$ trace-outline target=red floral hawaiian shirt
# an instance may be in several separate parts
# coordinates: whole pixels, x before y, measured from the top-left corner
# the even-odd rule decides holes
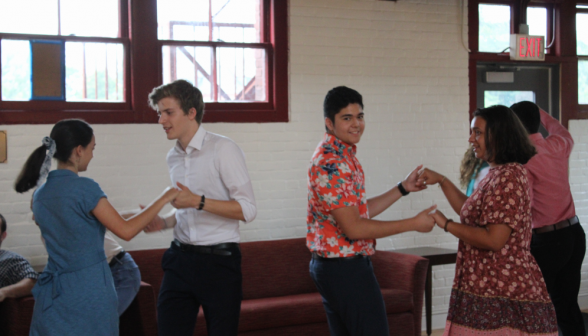
[[[343,207],[358,206],[361,218],[369,218],[363,170],[355,155],[357,147],[349,145],[341,141],[332,135],[326,134],[323,141],[319,144],[313,155],[308,174],[307,242],[307,246],[311,251],[325,258],[346,257],[357,255],[371,255],[375,253],[375,247],[376,243],[374,239],[363,240],[352,240],[346,237],[330,213],[332,210]]]

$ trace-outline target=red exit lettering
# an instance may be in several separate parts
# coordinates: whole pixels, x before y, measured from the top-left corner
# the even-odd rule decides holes
[[[541,38],[523,37],[519,37],[519,57],[541,57]]]

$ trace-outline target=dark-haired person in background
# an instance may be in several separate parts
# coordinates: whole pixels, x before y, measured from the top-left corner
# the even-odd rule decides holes
[[[6,298],[16,298],[26,296],[31,294],[31,290],[37,281],[38,275],[33,269],[26,259],[16,253],[9,251],[0,249],[0,303]],[[0,213],[0,246],[7,236],[7,223],[4,217]]]
[[[532,219],[533,235],[531,243],[531,251],[540,267],[556,311],[558,325],[564,336],[573,335],[585,335],[585,328],[578,301],[581,278],[581,269],[586,250],[586,239],[584,231],[575,212],[575,207],[570,188],[568,172],[570,154],[574,144],[572,137],[566,128],[535,104],[527,100],[514,104],[511,108],[519,118],[529,133],[529,137],[536,148],[538,153],[525,165],[533,192],[532,207]],[[541,123],[550,134],[545,139],[538,130]]]
[[[158,217],[145,231],[150,232],[173,228],[174,240],[162,259],[164,274],[158,299],[158,329],[161,336],[193,335],[199,308],[203,308],[208,336],[237,336],[242,296],[242,282],[239,222],[251,222],[257,213],[253,189],[246,165],[244,154],[237,144],[227,137],[206,131],[201,124],[204,113],[204,103],[201,91],[186,80],[178,80],[155,88],[149,96],[149,103],[159,116],[159,121],[169,140],[177,140],[166,156],[171,180],[185,192],[171,203],[178,210],[164,218]]]
[[[39,186],[33,195],[33,214],[44,238],[49,258],[48,263],[32,291],[35,301],[30,336],[73,335],[99,335],[107,336],[118,335],[118,301],[104,249],[105,227],[124,240],[129,240],[142,231],[165,205],[179,195],[178,189],[169,188],[140,213],[126,220],[114,209],[97,183],[88,178],[78,176],[79,172],[86,171],[91,160],[96,143],[91,126],[82,120],[69,119],[60,121],[54,125],[49,137],[43,138],[43,144],[30,155],[15,183],[15,191],[22,193]],[[49,172],[52,158],[57,159],[57,170]]]
[[[409,231],[428,232],[434,228],[434,221],[429,213],[434,210],[435,206],[428,208],[412,218],[394,221],[381,221],[371,219],[384,211],[403,196],[420,189],[416,187],[418,167],[394,187],[381,195],[367,199],[365,190],[363,169],[356,157],[356,144],[360,141],[365,125],[362,97],[356,90],[341,86],[328,91],[324,101],[324,117],[326,133],[314,152],[308,172],[307,246],[312,253],[310,264],[310,273],[323,299],[323,305],[326,311],[330,333],[334,336],[350,335],[389,336],[389,328],[384,302],[379,285],[375,277],[370,258],[375,252],[376,239]]]
[[[488,162],[491,168],[487,175],[469,198],[444,176],[425,168],[417,184],[433,185],[438,183],[455,212],[460,214],[460,222],[448,219],[439,210],[433,214],[436,224],[459,239],[459,243],[454,282],[451,294],[449,311],[444,335],[557,335],[556,316],[540,270],[529,249],[531,237],[531,200],[527,172],[524,166],[536,152],[529,140],[526,131],[516,116],[508,107],[499,105],[475,110],[469,140],[477,158]]]

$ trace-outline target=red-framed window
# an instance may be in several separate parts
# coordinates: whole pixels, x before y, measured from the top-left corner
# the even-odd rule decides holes
[[[527,6],[531,8],[543,8],[547,21],[544,28],[547,32],[546,41],[546,47],[553,41],[552,45],[545,52],[545,64],[558,64],[560,69],[560,114],[562,123],[567,126],[568,120],[573,119],[588,119],[588,110],[584,105],[578,104],[578,56],[576,48],[576,18],[577,12],[585,10],[576,7],[586,1],[531,0]],[[509,7],[510,17],[510,34],[518,33],[519,25],[523,19],[521,12],[521,2],[516,0],[468,0],[468,42],[470,51],[469,56],[470,112],[474,111],[477,105],[476,98],[477,85],[476,80],[476,66],[478,62],[512,62],[506,50],[488,52],[480,51],[479,45],[480,41],[480,24],[479,5],[486,4]],[[528,17],[523,18],[529,23]]]
[[[499,54],[508,52],[509,42],[509,35],[515,32],[524,15],[526,23],[529,25],[529,35],[545,37],[545,55],[553,54],[555,11],[553,4],[538,2],[529,4],[525,13],[521,13],[518,7],[513,4],[513,1],[497,0],[499,1],[483,0],[474,2],[478,12],[474,14],[476,21],[476,28],[470,25],[470,29],[475,29],[477,33],[477,38],[474,44],[475,48],[469,47],[476,52]]]
[[[31,101],[0,99],[0,124],[26,124],[53,123],[64,118],[82,118],[92,123],[142,123],[157,122],[157,116],[147,105],[147,97],[153,88],[174,79],[170,74],[170,62],[166,62],[165,48],[177,52],[190,54],[190,50],[206,48],[211,51],[210,63],[216,62],[217,66],[206,73],[211,84],[205,110],[204,122],[288,122],[288,59],[287,2],[278,0],[257,0],[259,18],[255,24],[259,34],[258,41],[225,41],[215,35],[214,30],[221,30],[228,26],[242,26],[238,29],[250,28],[251,24],[212,19],[207,25],[215,39],[206,41],[163,38],[158,30],[158,0],[133,1],[129,0],[115,0],[118,5],[118,36],[109,38],[58,34],[25,34],[21,32],[0,33],[0,40],[7,41],[44,39],[62,41],[66,43],[119,43],[123,51],[118,65],[109,67],[110,72],[114,67],[118,72],[115,82],[118,89],[117,93],[108,92],[108,100],[105,100],[105,77],[108,85],[113,86],[113,79],[99,72],[98,81],[91,70],[83,82],[87,87],[75,87],[85,99],[67,99],[63,101]],[[254,76],[250,72],[233,73],[232,91],[227,89],[226,80],[226,50],[246,51],[255,56],[261,53],[265,56],[256,58]],[[207,3],[212,4],[209,9],[219,9],[241,0],[192,0],[199,11]],[[173,25],[195,26],[202,24],[197,11],[193,18]],[[75,0],[49,0],[64,4]],[[197,85],[203,85],[196,76],[191,81]],[[180,71],[176,71],[176,78],[187,77]],[[250,61],[250,57],[241,57],[240,61]],[[201,62],[194,67],[204,66],[206,62]],[[214,85],[215,76],[221,85]],[[183,0],[176,3],[188,3],[190,0]],[[45,0],[22,0],[26,2]],[[233,56],[233,70],[236,63]]]

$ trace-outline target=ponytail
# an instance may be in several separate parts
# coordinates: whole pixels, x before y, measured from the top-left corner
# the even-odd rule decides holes
[[[41,145],[30,155],[23,167],[16,181],[14,186],[15,190],[19,193],[23,193],[27,191],[36,186],[40,176],[40,171],[46,157],[46,152],[47,148],[45,145]]]
[[[21,172],[15,183],[15,190],[21,194],[41,184],[49,172],[52,157],[63,163],[68,162],[74,149],[80,145],[85,148],[91,141],[93,135],[93,131],[90,125],[83,120],[75,119],[62,120],[55,124],[51,132],[50,137],[43,138],[43,145],[37,148],[30,156],[23,167]]]

